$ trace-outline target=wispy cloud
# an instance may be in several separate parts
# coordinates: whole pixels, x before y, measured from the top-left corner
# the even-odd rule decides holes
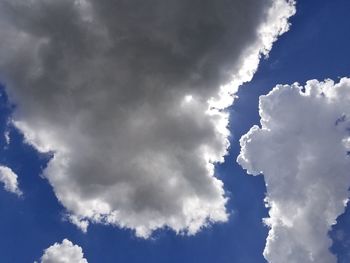
[[[13,172],[11,168],[1,165],[0,166],[0,182],[4,184],[4,188],[8,191],[14,193],[19,196],[23,195],[22,194],[22,192],[19,188],[18,183],[18,178],[17,174]]]

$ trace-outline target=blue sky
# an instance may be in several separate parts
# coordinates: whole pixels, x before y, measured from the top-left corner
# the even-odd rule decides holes
[[[303,84],[310,79],[322,80],[328,78],[336,80],[340,77],[349,76],[350,62],[350,39],[349,35],[350,25],[350,2],[346,0],[324,1],[310,0],[306,1],[300,0],[297,4],[297,14],[290,19],[292,25],[289,31],[280,37],[273,47],[267,59],[263,59],[252,81],[242,86],[237,94],[239,98],[229,110],[230,116],[231,146],[223,164],[216,166],[216,175],[223,181],[225,190],[229,198],[226,208],[230,214],[229,221],[222,223],[215,223],[192,236],[177,235],[171,230],[156,230],[151,239],[136,238],[132,230],[98,224],[90,224],[87,234],[81,231],[67,220],[64,221],[65,209],[58,201],[52,188],[48,181],[40,175],[50,159],[50,155],[38,153],[33,147],[25,143],[22,135],[15,127],[6,128],[7,121],[16,106],[7,98],[6,87],[1,87],[0,110],[0,134],[4,134],[6,129],[10,130],[11,144],[6,145],[5,136],[0,137],[0,163],[11,168],[18,175],[21,189],[24,193],[23,197],[19,197],[0,188],[0,262],[31,262],[39,260],[45,248],[66,238],[82,247],[86,259],[90,262],[214,262],[256,263],[267,262],[262,255],[269,229],[262,224],[262,219],[269,214],[263,203],[266,190],[263,176],[247,176],[246,172],[235,162],[240,151],[239,140],[253,125],[259,123],[258,104],[259,96],[268,93],[276,84],[290,84],[297,82]],[[331,249],[338,257],[338,262],[350,262],[350,212],[348,208],[330,233],[334,243]]]

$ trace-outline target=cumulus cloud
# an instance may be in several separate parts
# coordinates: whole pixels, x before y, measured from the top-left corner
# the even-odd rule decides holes
[[[75,245],[70,241],[66,239],[65,239],[60,243],[56,243],[45,250],[40,262],[43,263],[88,263],[88,262],[84,257],[83,252],[81,247],[77,245]]]
[[[294,2],[285,0],[220,0],[214,1],[182,0],[178,1],[162,0],[141,1],[105,0],[30,0],[3,0],[0,4],[0,30],[2,37],[0,45],[0,80],[5,83],[11,100],[17,104],[12,121],[23,133],[27,141],[40,151],[54,154],[44,173],[59,200],[66,208],[73,223],[85,230],[91,221],[135,229],[138,236],[148,237],[153,230],[167,226],[177,232],[193,234],[209,223],[226,221],[228,216],[225,208],[226,200],[222,182],[214,176],[214,164],[222,161],[229,145],[228,114],[223,109],[231,104],[239,85],[251,79],[257,68],[261,55],[267,55],[277,37],[289,29],[288,18],[295,13]]]
[[[273,263],[286,262],[294,263],[307,262],[327,263],[336,262],[335,256],[330,253],[329,249],[331,242],[328,233],[332,225],[336,223],[336,218],[342,213],[349,197],[350,173],[350,78],[344,78],[335,84],[331,79],[320,82],[316,80],[309,80],[304,88],[298,84],[276,86],[268,95],[260,97],[260,105],[261,127],[255,126],[245,135],[241,139],[241,152],[238,158],[240,165],[253,175],[264,174],[267,188],[266,203],[270,207],[269,218],[265,221],[271,227],[267,240],[264,255],[268,261]]]
[[[0,165],[0,182],[4,184],[4,188],[8,191],[17,194],[18,196],[22,195],[22,193],[18,186],[18,179],[17,181],[18,176],[8,167]]]

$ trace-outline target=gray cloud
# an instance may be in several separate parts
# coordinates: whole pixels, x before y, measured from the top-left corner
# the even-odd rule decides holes
[[[142,1],[33,0],[29,1],[5,0],[0,3],[0,31],[3,40],[0,44],[0,78],[6,85],[10,98],[18,105],[12,121],[24,134],[27,141],[43,152],[51,151],[55,154],[44,173],[62,204],[67,208],[71,221],[86,231],[89,222],[99,222],[135,229],[138,236],[148,237],[154,229],[167,226],[178,232],[193,234],[211,222],[226,221],[228,216],[225,209],[226,199],[221,181],[214,176],[214,164],[222,161],[228,147],[228,114],[223,109],[231,104],[239,85],[250,80],[256,69],[261,55],[267,54],[277,37],[288,29],[287,19],[294,14],[294,3],[281,0],[166,1],[162,0]]]
[[[292,263],[307,262],[327,263],[336,262],[336,258],[329,250],[331,243],[328,233],[338,216],[344,212],[344,208],[349,198],[350,166],[350,78],[343,78],[336,84],[331,80],[320,82],[314,80],[308,81],[305,87],[295,84],[291,86],[287,85],[278,85],[268,95],[260,97],[260,105],[261,127],[255,126],[245,135],[241,139],[241,152],[237,161],[251,174],[255,175],[263,173],[265,178],[267,190],[267,204],[270,208],[269,217],[265,222],[271,227],[264,252],[266,259],[271,263],[288,262]]]

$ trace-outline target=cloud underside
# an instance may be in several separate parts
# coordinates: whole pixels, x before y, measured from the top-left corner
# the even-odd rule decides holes
[[[11,192],[19,196],[22,195],[22,191],[19,189],[18,182],[18,177],[16,173],[15,173],[8,167],[0,165],[0,183],[2,183],[6,191]]]
[[[85,231],[90,221],[134,229],[139,237],[147,237],[157,228],[168,227],[179,233],[193,234],[210,223],[226,221],[228,216],[225,208],[226,200],[222,182],[214,176],[214,164],[222,161],[228,147],[228,113],[223,110],[233,102],[235,92],[242,83],[250,80],[256,69],[261,55],[267,55],[277,37],[288,29],[288,19],[295,11],[294,2],[282,0],[231,0],[205,1],[189,0],[171,1],[159,0],[143,1],[101,0],[97,1],[3,0],[0,4],[0,31],[2,38],[0,45],[0,79],[6,86],[11,100],[17,104],[12,121],[23,133],[27,141],[42,152],[53,152],[53,157],[44,172],[57,197],[67,210],[70,220]]]
[[[308,81],[305,87],[295,84],[291,86],[285,85],[276,86],[268,95],[260,97],[260,105],[261,127],[255,126],[245,135],[241,139],[241,152],[237,161],[251,174],[256,175],[260,173],[264,173],[267,189],[267,204],[270,208],[269,217],[266,222],[271,228],[268,236],[264,254],[267,260],[272,263],[287,262],[291,263],[306,262],[328,263],[337,262],[336,257],[330,253],[329,249],[331,242],[328,233],[338,216],[344,212],[344,208],[349,197],[350,167],[350,79],[344,78],[335,84],[331,79],[320,82],[313,80]]]
[[[65,239],[60,243],[56,243],[48,248],[44,250],[43,256],[41,258],[40,263],[88,263],[88,262],[84,257],[83,252],[81,247],[77,245],[75,245],[70,241],[66,239]]]

